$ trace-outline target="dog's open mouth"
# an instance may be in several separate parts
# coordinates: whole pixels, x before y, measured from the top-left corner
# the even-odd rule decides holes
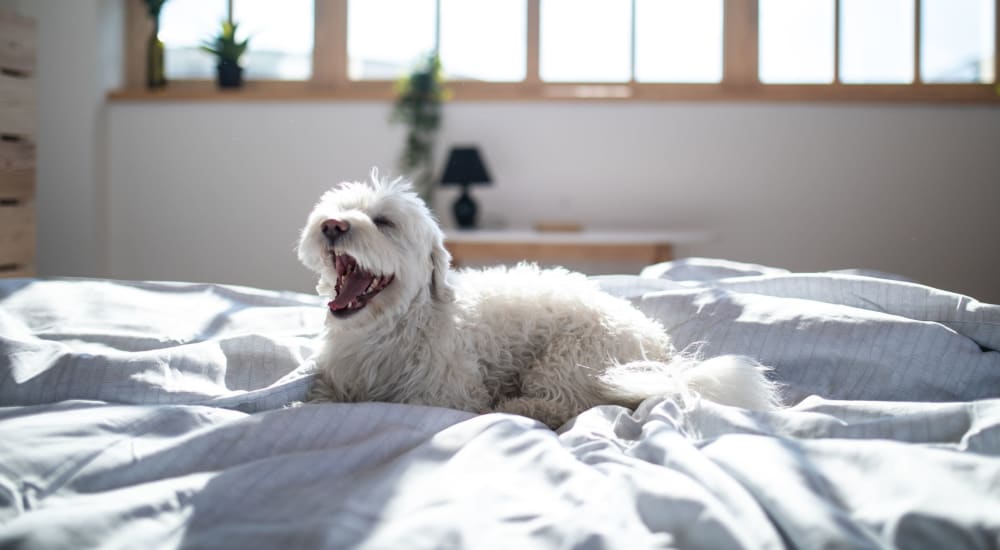
[[[364,308],[368,301],[389,285],[394,279],[394,275],[375,275],[360,267],[354,257],[346,254],[334,254],[334,264],[337,274],[337,279],[335,285],[336,296],[328,304],[329,309],[334,315],[343,317]]]

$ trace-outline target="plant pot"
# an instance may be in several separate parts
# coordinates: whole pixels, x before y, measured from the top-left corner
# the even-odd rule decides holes
[[[242,86],[243,79],[242,78],[243,68],[234,62],[223,61],[219,63],[217,67],[218,71],[218,85],[222,88],[238,88]]]

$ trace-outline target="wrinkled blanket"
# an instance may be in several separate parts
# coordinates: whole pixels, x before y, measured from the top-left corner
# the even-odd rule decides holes
[[[528,419],[500,414],[478,416],[446,409],[377,403],[286,406],[302,398],[311,381],[308,362],[325,310],[319,297],[223,285],[89,280],[3,280],[0,290],[0,547],[383,548],[675,547],[688,548],[998,548],[1000,540],[1000,307],[879,273],[845,272],[806,274],[722,261],[693,259],[651,266],[640,276],[600,277],[598,283],[661,320],[681,347],[706,355],[746,353],[773,367],[790,408],[772,413],[755,413],[702,401],[648,400],[635,411],[609,406],[588,410],[556,432]]]

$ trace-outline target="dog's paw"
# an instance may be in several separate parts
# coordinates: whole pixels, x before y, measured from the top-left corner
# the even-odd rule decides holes
[[[307,393],[305,402],[310,404],[317,403],[327,403],[342,400],[337,398],[337,393],[333,385],[321,375],[316,377],[313,385]]]

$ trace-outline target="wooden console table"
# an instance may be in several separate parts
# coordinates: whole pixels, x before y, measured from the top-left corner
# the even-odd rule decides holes
[[[452,255],[453,263],[457,266],[475,262],[509,263],[523,260],[543,262],[578,261],[656,263],[673,259],[674,245],[705,241],[707,236],[703,233],[687,232],[617,231],[584,230],[577,232],[543,232],[527,230],[450,230],[445,232],[445,244]]]

